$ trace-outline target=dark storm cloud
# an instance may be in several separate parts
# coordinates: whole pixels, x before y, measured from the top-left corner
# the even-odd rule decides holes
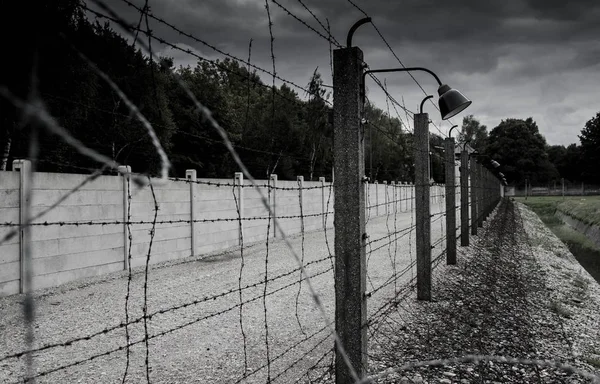
[[[596,0],[565,1],[545,0],[479,1],[370,0],[357,2],[371,17],[406,66],[426,66],[438,72],[442,80],[459,89],[475,101],[467,112],[481,118],[491,129],[504,118],[533,116],[550,143],[577,142],[577,135],[586,121],[594,115],[595,87],[589,84],[600,83],[600,22],[600,3]],[[149,0],[152,13],[231,54],[245,60],[248,54],[248,42],[252,37],[252,62],[266,69],[271,69],[269,30],[264,0]],[[304,86],[317,65],[327,83],[331,83],[328,42],[291,17],[273,2],[269,0],[272,21],[277,72],[281,76]],[[330,21],[332,34],[344,45],[349,27],[363,15],[348,2],[340,0],[302,0],[322,22]],[[364,25],[355,34],[354,45],[360,46],[371,69],[400,66],[371,25]],[[210,59],[223,57],[211,49],[180,34],[154,20],[149,20],[153,33],[172,43]],[[406,99],[407,106],[414,110],[424,95],[411,78],[404,74],[385,75],[390,92]],[[323,35],[327,33],[302,6],[298,0],[276,0]],[[138,24],[139,13],[119,0],[109,2],[127,21]],[[194,64],[197,59],[160,45],[159,52],[172,56],[181,64]],[[385,110],[385,96],[370,82],[370,99]],[[414,75],[430,94],[437,89],[432,79],[422,74]],[[144,0],[133,0],[141,8]],[[269,76],[262,76],[265,82],[270,82]],[[453,122],[460,123],[461,117],[456,117]]]

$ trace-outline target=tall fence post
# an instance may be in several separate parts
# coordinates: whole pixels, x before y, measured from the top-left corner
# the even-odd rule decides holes
[[[492,189],[492,176],[490,171],[486,169],[486,190],[485,188],[486,196],[486,220],[490,215],[492,211],[493,207],[492,205],[493,203],[493,198],[490,193]]]
[[[276,201],[277,203],[276,195],[277,197],[277,187],[278,175],[276,174],[272,174],[270,175],[269,184],[271,189],[271,197],[272,201],[269,202],[269,203],[271,207],[272,215],[273,219],[277,217],[276,212],[277,206]],[[276,223],[274,220],[272,225],[273,229],[273,238],[277,238],[277,232]]]
[[[244,216],[243,190],[243,172],[236,172],[234,182],[237,187],[237,194],[239,214],[240,223],[239,226],[239,243],[240,247],[243,243],[244,224],[243,220]]]
[[[456,263],[456,210],[455,181],[455,170],[454,149],[455,147],[454,138],[446,138],[444,143],[445,165],[445,189],[446,199],[445,203],[446,211],[446,248],[447,264],[451,265]]]
[[[469,173],[471,178],[470,183],[470,195],[471,217],[471,235],[477,235],[477,219],[478,215],[477,198],[477,188],[478,184],[477,171],[477,165],[474,157],[471,156],[469,162],[470,164],[469,169]]]
[[[431,300],[431,238],[430,229],[431,225],[430,210],[430,192],[429,167],[429,119],[427,113],[414,114],[414,137],[415,185],[416,226],[417,278],[417,298],[420,300]]]
[[[30,194],[27,192],[33,187],[29,184],[32,179],[32,175],[31,160],[19,159],[13,161],[12,170],[20,172],[20,183],[19,192],[20,196],[19,205],[20,228],[19,235],[19,252],[20,278],[19,293],[26,293],[32,291],[32,282],[27,277],[29,270],[30,276],[33,274],[32,267],[31,255],[29,247],[30,245],[31,227],[27,224],[30,213],[28,209],[30,205]]]
[[[363,52],[357,47],[335,49],[333,53],[334,74],[333,78],[334,94],[334,161],[336,177],[340,183],[335,190],[334,210],[335,234],[335,324],[340,344],[336,354],[335,371],[337,384],[349,384],[354,382],[350,369],[341,355],[339,347],[343,347],[351,364],[359,378],[363,379],[367,371],[367,346],[366,265],[365,200],[363,184],[365,175],[364,168],[364,128],[361,123],[362,103],[360,92],[363,67]]]
[[[123,222],[124,244],[123,269],[127,271],[129,268],[129,264],[128,260],[129,256],[129,233],[130,223],[128,222],[130,218],[130,209],[129,205],[130,203],[129,199],[130,191],[131,167],[123,165],[117,168],[118,172],[122,177],[123,203]]]
[[[461,246],[469,246],[469,156],[467,151],[463,148],[461,152],[460,180],[461,194]]]
[[[478,206],[478,210],[477,227],[483,227],[484,213],[485,213],[484,188],[483,167],[480,163],[476,162],[477,170],[477,179],[478,181],[477,186]]]
[[[195,212],[197,183],[197,173],[195,169],[187,169],[186,172],[186,178],[189,182],[190,188],[190,214],[191,246],[191,255],[192,257],[196,256],[196,251],[195,220]]]
[[[486,168],[481,164],[479,164],[480,180],[480,194],[481,202],[480,215],[479,226],[481,227],[483,222],[486,220],[487,214],[487,205],[486,190],[487,186],[486,181]]]
[[[326,208],[325,187],[325,177],[319,177],[319,181],[321,186],[321,191],[322,219],[323,229],[327,228],[326,227]]]

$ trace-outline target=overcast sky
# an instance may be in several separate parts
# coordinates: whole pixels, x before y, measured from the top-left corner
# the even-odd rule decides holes
[[[465,114],[472,114],[491,130],[503,119],[533,117],[549,144],[579,143],[578,135],[586,122],[599,111],[600,59],[600,0],[516,0],[494,1],[356,0],[356,4],[368,14],[404,65],[426,67],[437,73],[443,82],[463,92],[474,104],[450,121],[460,125]],[[270,41],[265,0],[148,0],[152,14],[230,54],[246,60],[248,55],[248,42],[252,39],[252,64],[271,70]],[[327,84],[332,84],[329,42],[290,16],[272,0],[268,0],[272,19],[277,75],[301,85],[306,85],[317,66]],[[346,0],[275,0],[325,36],[325,31],[302,4],[306,5],[324,25],[329,19],[332,35],[344,45],[347,32],[353,23],[364,16]],[[352,44],[363,49],[365,60],[372,69],[401,66],[372,26],[366,23],[356,33]],[[392,73],[378,76],[387,82],[388,90],[398,101],[404,100],[408,109],[415,111],[425,94],[406,73]],[[184,49],[191,49],[199,55],[211,59],[224,58],[212,49],[180,34],[155,20],[150,19],[150,27],[154,34]],[[153,42],[154,48],[182,65],[195,65],[197,58]],[[129,22],[137,24],[140,13],[120,0],[106,2]],[[387,109],[385,95],[372,81],[368,81],[368,98],[383,110]],[[426,73],[414,73],[415,77],[428,93],[437,96],[437,83]],[[439,128],[445,133],[452,123],[440,120],[439,113],[431,103],[424,108]],[[129,0],[142,7],[145,0]],[[271,81],[268,75],[260,74],[268,85]]]

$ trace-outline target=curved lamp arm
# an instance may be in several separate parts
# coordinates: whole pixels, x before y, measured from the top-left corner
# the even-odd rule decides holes
[[[355,31],[362,25],[366,23],[371,22],[371,18],[370,17],[366,17],[356,22],[351,28],[348,33],[347,38],[347,46],[349,49],[352,45],[352,38]]]
[[[448,137],[451,138],[452,136],[451,137],[452,131],[453,129],[458,127],[458,125],[453,125],[450,129],[449,134],[448,132]]]
[[[428,73],[432,75],[436,80],[439,86],[442,86],[442,83],[438,76],[432,71],[426,68],[420,67],[404,67],[402,68],[379,69],[372,70],[368,70],[363,73],[363,85],[366,75],[371,73],[375,73],[398,72],[422,71],[423,71]]]
[[[433,98],[433,95],[429,95],[425,97],[422,101],[420,105],[420,111],[421,115],[423,113],[423,109],[425,102],[429,99]]]

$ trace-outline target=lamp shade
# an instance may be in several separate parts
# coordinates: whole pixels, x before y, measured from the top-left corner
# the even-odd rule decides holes
[[[463,95],[463,94],[456,90],[451,88],[448,85],[444,84],[439,87],[438,91],[439,97],[439,107],[443,120],[449,119],[462,111],[469,106],[472,102]]]

